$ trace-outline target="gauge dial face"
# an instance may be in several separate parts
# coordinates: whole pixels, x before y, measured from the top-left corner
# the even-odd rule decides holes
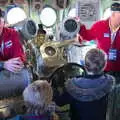
[[[55,55],[56,51],[53,47],[49,46],[48,45],[45,49],[45,53],[50,56],[51,56]]]

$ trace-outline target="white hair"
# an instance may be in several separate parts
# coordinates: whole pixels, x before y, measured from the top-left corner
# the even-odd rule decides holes
[[[30,104],[35,105],[33,106],[38,106],[42,107],[46,105],[51,104],[49,103],[53,100],[52,99],[53,94],[52,89],[49,83],[45,80],[38,80],[36,81],[31,84],[25,89],[23,93],[24,101],[29,103]]]

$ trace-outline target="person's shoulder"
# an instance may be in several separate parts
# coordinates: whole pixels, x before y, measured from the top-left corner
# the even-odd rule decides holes
[[[111,79],[114,80],[115,78],[115,77],[111,75],[106,73],[107,74],[104,74],[107,79]]]
[[[13,33],[17,33],[17,31],[13,28],[8,28],[9,31]]]
[[[115,85],[115,77],[109,74],[104,74],[105,78],[111,85]]]
[[[13,28],[11,28],[5,27],[4,30],[5,33],[8,34],[17,34],[18,32]]]
[[[108,20],[98,20],[100,21],[96,21],[94,24],[95,26],[99,26],[103,27],[103,25],[107,25]]]

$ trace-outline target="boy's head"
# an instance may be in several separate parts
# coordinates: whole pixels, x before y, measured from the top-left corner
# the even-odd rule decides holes
[[[49,105],[51,103],[53,95],[52,89],[50,84],[45,80],[38,80],[36,81],[31,84],[24,90],[23,94],[24,100],[25,102],[31,104],[29,105],[36,106],[44,108],[42,107]]]
[[[86,55],[85,58],[85,67],[88,73],[95,74],[101,74],[99,73],[103,72],[104,69],[106,64],[106,55],[102,50],[95,48],[90,50],[89,50]]]

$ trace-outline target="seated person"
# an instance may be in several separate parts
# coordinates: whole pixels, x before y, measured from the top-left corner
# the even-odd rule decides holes
[[[73,78],[69,80],[65,83],[65,89],[63,93],[54,97],[54,100],[58,106],[62,106],[68,104],[70,105],[70,114],[71,120],[106,120],[107,99],[109,93],[112,89],[114,85],[114,81],[115,81],[113,77],[107,74],[104,74],[103,72],[106,65],[106,56],[104,52],[102,50],[94,48],[88,51],[85,57],[85,68],[87,73],[88,74],[83,77],[77,78]]]
[[[0,8],[0,82],[0,97],[2,98],[10,96],[16,91],[18,90],[23,91],[23,90],[27,85],[29,80],[28,73],[27,69],[22,69],[25,68],[24,65],[24,64],[26,61],[26,56],[23,49],[22,45],[20,41],[20,36],[18,32],[11,28],[7,28],[5,25],[4,17],[4,13]]]
[[[13,120],[58,120],[57,115],[55,115],[55,105],[52,101],[53,93],[51,86],[46,80],[38,80],[27,86],[23,93],[23,96],[26,108],[26,114],[24,115],[19,115],[14,118],[10,119]]]

